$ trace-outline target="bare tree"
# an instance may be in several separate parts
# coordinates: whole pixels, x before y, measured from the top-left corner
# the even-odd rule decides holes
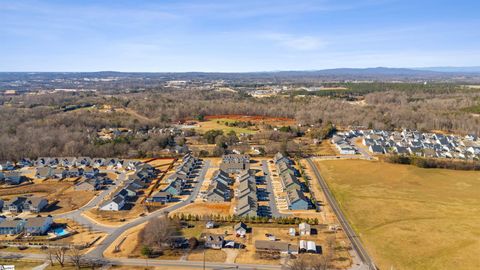
[[[77,270],[79,270],[81,267],[84,261],[84,256],[78,248],[74,248],[70,250],[69,258],[71,263],[74,265]]]
[[[153,248],[157,249],[158,251],[162,251],[170,242],[172,237],[178,230],[179,225],[177,221],[169,219],[166,215],[158,218],[150,220],[146,225],[142,232],[142,237],[144,244]]]
[[[289,260],[286,266],[287,269],[290,270],[308,270],[309,268],[309,264],[305,257],[300,255],[295,259]]]
[[[65,263],[65,259],[68,248],[64,247],[58,247],[60,248],[55,248],[53,251],[54,256],[56,260],[60,265],[62,267],[64,267]]]
[[[49,261],[51,266],[53,266],[55,261],[55,257],[54,253],[55,253],[54,249],[48,248],[48,246],[45,250],[46,256],[48,260]]]

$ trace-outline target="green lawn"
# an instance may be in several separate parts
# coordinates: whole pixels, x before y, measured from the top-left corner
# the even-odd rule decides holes
[[[441,269],[480,269],[480,172],[433,169],[424,169],[408,165],[401,165],[378,162],[345,160],[343,161],[321,161],[317,163],[322,173],[354,228],[359,234],[380,269]]]

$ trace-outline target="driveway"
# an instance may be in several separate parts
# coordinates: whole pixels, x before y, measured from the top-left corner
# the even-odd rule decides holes
[[[265,159],[262,162],[262,170],[265,177],[266,185],[268,193],[269,200],[268,201],[272,217],[285,217],[290,215],[280,213],[277,207],[277,204],[275,198],[274,191],[272,183],[272,180],[270,176],[271,175],[268,167],[268,163]]]

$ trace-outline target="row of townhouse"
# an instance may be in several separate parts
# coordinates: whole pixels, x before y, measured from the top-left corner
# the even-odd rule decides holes
[[[34,217],[26,219],[8,219],[8,220],[4,217],[0,217],[0,235],[16,235],[22,233],[22,232],[28,235],[43,235],[47,233],[50,229],[53,223],[52,217],[49,216],[45,217]]]
[[[99,173],[99,169],[90,167],[84,168],[63,168],[41,167],[37,167],[35,170],[35,178],[40,179],[48,179],[46,178],[55,179],[71,178],[80,177],[84,177],[88,179],[95,178]]]
[[[220,169],[225,172],[228,173],[238,173],[250,169],[250,156],[246,154],[228,154],[222,156],[222,161],[220,165]]]
[[[237,177],[238,185],[236,193],[237,201],[234,212],[236,213],[234,214],[241,217],[248,216],[252,217],[257,216],[258,206],[258,202],[256,182],[255,176],[250,173],[250,171],[242,171]]]
[[[391,153],[407,155],[414,155],[433,158],[447,158],[476,160],[480,159],[480,141],[476,135],[459,136],[457,135],[433,133],[427,133],[405,129],[401,131],[371,130],[351,130],[347,132],[338,133],[334,136],[335,140],[344,140],[355,137],[362,137],[362,144],[368,147],[369,151],[375,154],[384,154]]]
[[[347,137],[342,136],[334,135],[331,140],[332,144],[334,144],[340,154],[345,155],[354,155],[357,153],[357,149],[348,141],[347,142]]]
[[[167,187],[147,198],[147,202],[154,202],[163,204],[171,201],[174,196],[178,196],[182,194],[188,182],[194,178],[195,172],[201,164],[200,160],[189,153],[182,158],[181,164],[176,167],[175,172],[166,179],[167,184],[168,183]]]
[[[216,170],[211,179],[209,187],[205,196],[206,201],[211,202],[223,202],[230,201],[232,197],[232,190],[230,186],[233,184],[233,179],[225,172],[221,170]]]
[[[19,197],[14,197],[7,201],[0,200],[0,207],[3,211],[7,211],[13,213],[25,212],[38,213],[42,211],[48,204],[48,199],[33,196],[29,197],[17,196]]]
[[[154,176],[154,172],[147,169],[148,168],[143,168],[128,176],[123,188],[118,192],[109,200],[106,201],[99,206],[99,209],[105,211],[119,211],[123,209],[129,199],[134,198],[141,192],[148,187],[151,181]]]
[[[138,166],[141,166],[146,163],[136,160],[125,159],[111,158],[102,158],[80,157],[41,157],[32,163],[32,166],[41,167],[50,167],[54,168],[58,167],[71,168],[84,168],[89,167],[96,168],[105,167],[108,169],[117,169],[132,170],[136,170]]]
[[[281,153],[277,153],[274,158],[274,162],[279,176],[283,191],[287,193],[286,200],[287,200],[288,208],[291,210],[306,210],[309,208],[309,204],[308,200],[304,195],[302,189],[302,185],[297,177],[298,173],[296,169],[292,166],[293,162],[286,156]]]

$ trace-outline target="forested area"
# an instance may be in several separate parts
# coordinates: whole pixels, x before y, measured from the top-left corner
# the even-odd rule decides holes
[[[145,127],[164,127],[183,120],[196,119],[201,115],[238,114],[294,118],[301,124],[325,124],[330,122],[342,128],[351,125],[382,129],[408,128],[425,131],[440,130],[462,134],[473,133],[480,134],[480,117],[469,109],[480,105],[480,91],[447,85],[439,87],[438,92],[431,86],[407,87],[408,85],[393,87],[388,84],[384,91],[375,91],[365,94],[363,102],[351,102],[335,96],[312,96],[280,95],[263,98],[254,98],[245,93],[221,92],[210,90],[170,90],[160,89],[113,95],[102,93],[56,93],[2,97],[0,103],[0,160],[28,157],[51,156],[135,156],[148,151],[160,151],[174,138],[164,135],[154,135],[142,138],[129,138],[125,140],[99,143],[92,139],[99,128],[122,127],[134,129]],[[94,104],[94,108],[85,108],[64,112],[62,106],[85,104]],[[103,106],[116,108],[116,112],[106,112],[99,109]],[[381,89],[383,83],[373,87]]]

